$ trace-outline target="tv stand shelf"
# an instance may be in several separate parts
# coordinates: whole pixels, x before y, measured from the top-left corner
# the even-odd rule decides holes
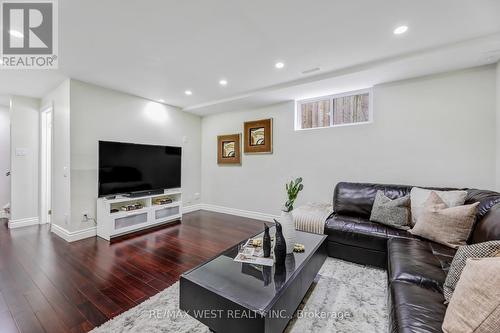
[[[179,188],[174,190],[164,190],[163,193],[154,195],[133,197],[123,196],[118,196],[111,198],[101,198],[97,199],[97,235],[100,237],[109,241],[114,237],[167,223],[171,223],[182,219],[182,192]],[[127,206],[133,207],[134,205],[138,207],[125,210]]]

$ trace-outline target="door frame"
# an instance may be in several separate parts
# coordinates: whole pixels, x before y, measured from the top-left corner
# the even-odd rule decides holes
[[[8,202],[7,202],[10,206],[12,199],[11,201],[12,191],[11,184],[12,156],[12,147],[11,143],[12,141],[11,134],[12,136],[11,125],[11,102],[9,97],[9,106],[3,105],[1,107],[6,107],[7,111],[8,123],[8,155],[9,153],[8,160],[9,158],[8,165],[8,169],[4,170],[0,170],[0,177],[8,177],[8,194],[7,192]],[[0,203],[0,218],[5,218],[10,221],[10,214],[4,213],[3,208],[4,203]]]
[[[51,223],[52,196],[53,174],[53,126],[53,106],[52,104],[45,107],[40,110],[40,224]]]

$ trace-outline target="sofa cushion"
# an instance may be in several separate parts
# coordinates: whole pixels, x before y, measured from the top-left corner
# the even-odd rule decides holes
[[[385,252],[387,251],[387,239],[394,237],[399,237],[414,238],[408,231],[393,228],[377,223],[371,222],[366,218],[334,214],[326,221],[325,232],[328,236],[328,240],[347,245]]]
[[[383,191],[384,195],[391,199],[399,198],[408,195],[412,187],[405,185],[389,185],[379,184],[357,183],[341,182],[336,185],[334,192],[334,198],[333,203],[335,212],[342,215],[357,216],[369,219],[377,191]]]
[[[389,240],[387,245],[388,251],[388,276],[389,282],[396,281],[405,281],[436,292],[442,293],[447,273],[453,259],[455,253],[454,249],[435,243],[417,239],[394,238]]]
[[[327,241],[327,252],[330,257],[337,258],[362,265],[367,265],[373,267],[377,267],[386,270],[387,268],[387,256],[386,252],[348,245],[343,244],[332,241]]]
[[[495,240],[500,240],[500,202],[492,207],[483,217],[477,221],[472,233],[469,243],[473,244],[478,243]],[[480,204],[479,211],[481,208]]]
[[[444,298],[442,294],[415,284],[403,281],[394,281],[389,285],[390,321],[390,332],[424,332],[428,333],[437,332],[442,333],[441,327],[443,322],[447,307],[443,304]]]
[[[471,204],[476,202],[480,202],[478,209],[477,215],[478,221],[487,214],[491,208],[500,202],[500,193],[492,191],[485,190],[471,189],[467,189],[467,196],[464,204]]]

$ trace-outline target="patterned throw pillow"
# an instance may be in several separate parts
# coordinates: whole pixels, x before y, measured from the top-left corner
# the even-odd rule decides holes
[[[410,197],[408,196],[403,197],[392,200],[386,196],[385,196],[383,191],[378,191],[371,211],[370,221],[376,222],[400,229],[407,230],[410,228]]]
[[[435,192],[431,192],[425,204],[422,213],[414,227],[410,231],[410,233],[447,246],[454,248],[464,245],[469,237],[475,222],[477,210],[479,202],[473,204],[453,207],[448,207],[440,197]]]
[[[493,257],[500,254],[500,240],[496,241],[491,241],[469,245],[461,246],[457,251],[452,262],[443,287],[444,291],[445,303],[449,302],[455,289],[457,283],[466,264],[466,259],[476,258]]]

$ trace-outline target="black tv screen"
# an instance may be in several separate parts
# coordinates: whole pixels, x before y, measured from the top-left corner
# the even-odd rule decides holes
[[[181,147],[162,146],[137,144],[103,141],[99,141],[99,174],[98,178],[99,196],[129,193],[163,189],[177,188],[181,188]]]

